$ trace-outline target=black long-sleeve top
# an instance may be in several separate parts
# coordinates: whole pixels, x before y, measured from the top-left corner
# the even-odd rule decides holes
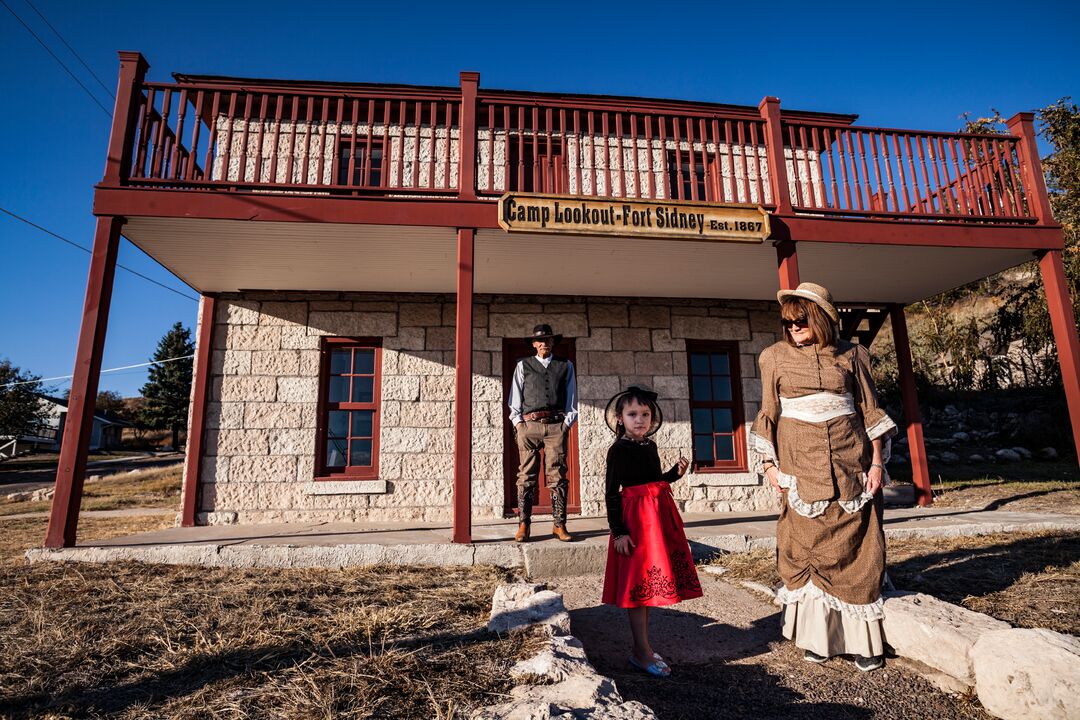
[[[622,519],[620,489],[660,481],[675,482],[679,477],[677,464],[666,472],[662,472],[657,447],[650,439],[640,444],[624,437],[617,440],[607,452],[605,494],[608,524],[614,536],[630,534]]]

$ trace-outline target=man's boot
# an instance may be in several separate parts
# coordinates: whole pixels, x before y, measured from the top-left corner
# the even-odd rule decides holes
[[[553,524],[553,535],[560,541],[565,542],[569,542],[573,540],[573,536],[567,531],[564,524]]]
[[[514,542],[521,543],[527,541],[529,538],[530,527],[528,523],[524,522],[519,522],[517,530],[514,537]]]
[[[519,487],[517,491],[517,496],[519,512],[519,525],[514,537],[515,542],[521,543],[528,541],[530,529],[532,502],[530,489]]]
[[[566,504],[567,498],[567,487],[564,483],[551,488],[552,507],[553,521],[553,535],[559,540],[563,542],[568,542],[572,540],[572,536],[568,533],[565,526],[567,514]]]

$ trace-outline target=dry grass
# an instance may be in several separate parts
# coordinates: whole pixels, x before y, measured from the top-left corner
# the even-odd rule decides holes
[[[890,577],[898,588],[923,592],[1005,621],[1017,627],[1042,627],[1080,636],[1080,604],[1075,600],[1080,594],[1080,533],[1043,532],[1002,534],[955,538],[925,538],[889,540],[887,551]],[[729,570],[723,577],[735,581],[747,579],[773,587],[781,583],[775,568],[775,551],[757,550],[749,553],[725,555],[715,561]]]
[[[84,485],[81,510],[110,510],[136,507],[171,509],[178,508],[182,483],[183,463],[165,467],[142,469],[102,476],[100,480],[88,480]],[[0,517],[23,513],[49,511],[50,501],[13,501],[0,496]]]
[[[1080,514],[1080,486],[1075,482],[1009,482],[996,477],[934,484],[935,498],[935,507],[960,509],[995,510]]]
[[[45,563],[28,567],[17,561],[22,547],[40,544],[46,521],[35,518],[3,522],[0,609],[0,717],[237,718],[447,718],[464,716],[472,707],[498,702],[510,687],[506,671],[515,660],[538,650],[536,634],[497,637],[483,630],[495,585],[508,579],[507,572],[491,568],[358,568],[342,570],[245,570],[124,563],[96,565]],[[161,519],[83,519],[79,536],[88,539],[137,529],[148,530]]]

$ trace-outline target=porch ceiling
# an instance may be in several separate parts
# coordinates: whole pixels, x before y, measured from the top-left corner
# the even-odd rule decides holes
[[[282,290],[410,292],[455,292],[456,234],[453,228],[141,217],[130,219],[123,232],[129,239],[200,292],[225,292],[243,289]],[[479,230],[476,235],[475,292],[498,293],[773,299],[777,285],[776,253],[771,244],[693,242],[609,237],[509,234],[499,230]],[[840,302],[913,302],[1032,259],[1031,250],[936,247],[800,242],[797,248],[801,277],[827,285]]]

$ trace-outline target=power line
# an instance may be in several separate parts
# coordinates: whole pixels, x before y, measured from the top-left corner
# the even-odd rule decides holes
[[[0,0],[0,5],[3,5],[18,21],[38,42],[87,94],[100,109],[109,117],[113,114],[103,105],[89,89],[45,43],[33,30],[4,0]]]
[[[92,254],[91,250],[52,231],[39,225],[0,206],[0,211],[26,224],[87,253]],[[153,279],[137,271],[117,263],[117,267],[133,274],[143,279],[156,285],[188,299],[198,302],[199,298],[189,295]],[[4,1],[0,0],[0,4]]]
[[[115,95],[113,92],[90,67],[60,33],[36,7],[30,0],[24,0],[26,3],[52,31],[72,54],[94,78],[110,97],[115,99]]]
[[[157,365],[182,360],[190,359],[194,358],[194,354],[190,355],[174,357],[158,361],[153,361],[114,368],[101,370],[100,373],[104,373],[121,371],[153,365]],[[74,375],[67,375],[27,381],[13,382],[0,386],[5,388],[29,384],[43,383],[58,380],[72,379]]]

